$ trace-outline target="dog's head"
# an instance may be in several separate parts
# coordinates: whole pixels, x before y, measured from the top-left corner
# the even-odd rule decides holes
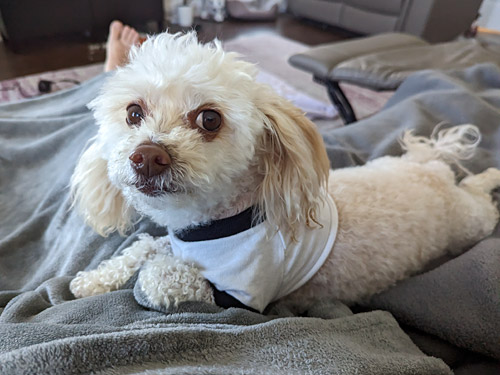
[[[139,47],[131,50],[129,64],[119,69],[108,79],[97,98],[89,105],[99,126],[98,134],[79,160],[71,182],[74,199],[87,222],[99,233],[105,235],[115,230],[125,233],[137,213],[151,217],[156,223],[176,229],[209,220],[219,212],[231,209],[243,196],[250,197],[251,204],[257,204],[271,224],[292,226],[313,222],[325,188],[329,164],[322,141],[313,124],[297,109],[266,86],[255,81],[256,70],[254,66],[239,59],[236,54],[223,52],[219,42],[203,45],[198,42],[194,33],[172,35],[165,33],[149,39]]]

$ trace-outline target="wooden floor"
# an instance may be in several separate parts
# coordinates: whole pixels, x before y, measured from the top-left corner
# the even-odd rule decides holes
[[[49,40],[39,40],[26,45],[19,52],[14,52],[7,47],[4,42],[0,42],[0,81],[30,74],[91,64],[104,61],[105,55],[105,45],[102,40],[92,42],[80,39],[66,37]],[[297,19],[290,15],[282,15],[274,22],[243,22],[232,20],[227,20],[222,23],[217,23],[199,20],[196,27],[200,40],[209,41],[216,37],[222,40],[228,40],[239,36],[265,32],[286,37],[310,45],[315,45],[345,39],[354,36],[348,32],[303,20]],[[172,26],[168,29],[173,32],[180,31],[179,27]]]

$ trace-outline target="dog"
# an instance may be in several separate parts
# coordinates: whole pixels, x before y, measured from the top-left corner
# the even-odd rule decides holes
[[[471,157],[480,141],[480,131],[473,125],[463,125],[441,130],[428,139],[406,132],[400,141],[405,152],[401,157],[385,156],[356,167],[331,170],[323,142],[315,126],[302,112],[265,85],[255,81],[256,67],[240,59],[237,54],[224,52],[219,41],[201,45],[194,33],[171,35],[163,32],[131,50],[129,64],[118,69],[104,85],[98,97],[89,104],[99,128],[97,135],[80,157],[71,180],[71,189],[75,205],[89,225],[104,236],[116,231],[124,235],[142,215],[169,229],[169,236],[158,238],[144,235],[121,254],[103,262],[97,269],[79,272],[69,285],[72,293],[79,298],[117,290],[139,270],[138,284],[152,306],[175,307],[185,301],[202,301],[213,304],[238,304],[261,313],[271,302],[279,300],[303,306],[323,298],[334,298],[349,304],[359,303],[422,270],[426,265],[450,251],[456,255],[492,233],[500,217],[490,192],[500,185],[500,170],[491,168],[477,175],[469,174],[458,183],[451,166]]]

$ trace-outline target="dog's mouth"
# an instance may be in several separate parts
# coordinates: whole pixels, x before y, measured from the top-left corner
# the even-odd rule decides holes
[[[180,186],[171,181],[162,181],[162,179],[152,178],[154,179],[149,179],[139,178],[133,185],[142,193],[148,196],[152,197],[156,197],[168,194],[175,194],[180,193],[184,191]]]

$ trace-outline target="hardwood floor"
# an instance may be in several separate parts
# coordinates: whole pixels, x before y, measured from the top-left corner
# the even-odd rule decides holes
[[[247,35],[259,32],[268,32],[272,34],[279,35],[309,45],[314,45],[346,39],[355,35],[343,30],[296,18],[290,15],[281,15],[275,22],[245,22],[232,20],[228,20],[222,23],[216,23],[204,21],[200,21],[200,28],[198,32],[201,40],[208,41],[216,37],[222,40],[228,40],[243,35]]]
[[[26,75],[90,64],[104,61],[105,55],[105,47],[104,40],[91,41],[68,37],[48,40],[37,40],[25,46],[18,52],[14,52],[6,46],[5,42],[0,42],[0,81]],[[220,23],[198,20],[196,27],[200,40],[209,41],[216,37],[222,40],[228,40],[239,36],[265,32],[286,37],[310,45],[314,45],[341,40],[355,35],[342,30],[295,18],[286,14],[281,16],[274,22],[243,22],[230,19]],[[170,26],[169,31],[174,32],[181,30],[178,26]]]

